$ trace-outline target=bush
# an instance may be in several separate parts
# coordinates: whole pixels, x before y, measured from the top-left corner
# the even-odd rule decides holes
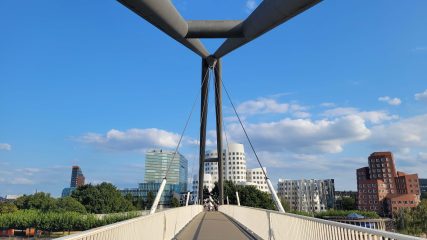
[[[75,199],[71,197],[66,197],[62,198],[59,198],[56,203],[56,211],[61,212],[69,212],[86,213],[86,210],[84,206],[79,202]]]
[[[102,183],[98,185],[92,185],[90,184],[82,186],[78,188],[72,193],[71,197],[81,203],[85,208],[87,212],[91,213],[102,214],[120,212],[126,212],[135,210],[135,208],[130,201],[126,200],[116,188],[116,187],[109,183]]]
[[[367,218],[371,218],[375,219],[376,218],[380,218],[380,216],[375,212],[368,211],[352,210],[332,210],[334,209],[323,212],[317,213],[316,212],[314,216],[317,218],[336,217],[345,217],[350,214],[352,213],[356,213],[364,216]]]
[[[93,214],[82,214],[75,212],[54,212],[56,211],[45,212],[34,210],[20,210],[13,213],[0,214],[0,229],[8,229],[10,228],[23,230],[29,228],[34,228],[48,232],[57,231],[82,231],[101,226],[125,220],[139,216],[139,214],[135,212],[115,214],[106,215],[102,218],[98,218]]]
[[[0,202],[0,214],[8,213],[12,213],[17,211],[18,209],[15,204],[14,204],[10,202]]]
[[[49,193],[40,192],[32,195],[25,195],[21,197],[20,197],[15,201],[15,205],[20,209],[36,209],[44,212],[56,210],[56,199],[51,197]]]

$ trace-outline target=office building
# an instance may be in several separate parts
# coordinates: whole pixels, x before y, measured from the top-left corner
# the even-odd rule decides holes
[[[135,197],[140,197],[147,199],[148,195],[150,194],[155,197],[160,187],[162,180],[166,175],[167,183],[160,199],[159,208],[165,207],[169,205],[175,193],[176,194],[183,194],[187,192],[188,161],[182,154],[178,153],[174,154],[174,151],[168,151],[159,149],[157,150],[150,150],[146,152],[144,182],[139,184],[137,188],[128,188],[121,190],[122,195],[130,194]]]
[[[224,149],[222,154],[223,164],[223,179],[231,181],[236,184],[240,185],[253,186],[262,191],[270,193],[266,182],[265,177],[261,168],[247,169],[246,164],[246,157],[243,144],[233,143],[228,144],[228,149]],[[218,181],[218,165],[216,161],[218,156],[217,151],[210,151],[206,153],[205,159],[205,182],[204,186],[210,188],[210,184],[213,184]],[[264,167],[265,173],[268,170]],[[206,178],[206,176],[207,175],[210,177]],[[194,183],[193,188],[194,190]]]
[[[394,158],[392,152],[374,152],[369,156],[368,161],[369,166],[357,169],[356,173],[357,177],[358,197],[358,210],[364,210],[375,211],[381,215],[386,216],[391,216],[401,208],[410,208],[418,205],[420,198],[420,190],[417,174],[408,174],[396,171]]]
[[[80,167],[78,166],[73,166],[72,169],[71,181],[70,186],[72,188],[76,188],[84,185],[85,183],[85,178]]]
[[[77,188],[84,185],[85,183],[85,178],[81,169],[79,166],[72,166],[72,171],[71,176],[70,187],[66,188],[63,189],[62,193],[62,197],[70,196],[73,191]]]
[[[209,190],[209,192],[211,192],[215,186],[215,181],[214,183],[213,178],[211,174],[206,174],[205,172],[204,177],[204,181],[203,186]],[[192,182],[192,195],[194,196],[198,196],[198,185],[199,187],[198,181],[198,177],[199,176],[195,175]]]
[[[427,195],[427,179],[421,179],[420,177],[419,181],[419,185],[421,194]]]
[[[235,183],[242,183],[246,182],[246,158],[243,144],[233,143],[229,143],[228,148],[223,150],[222,154],[223,166],[223,180],[229,180]],[[205,174],[208,174],[212,175],[212,179],[214,182],[218,182],[218,162],[210,161],[218,158],[217,151],[210,151],[206,153],[205,169],[204,170]]]
[[[18,198],[24,196],[22,195],[6,195],[4,199],[4,201],[8,202],[12,202],[17,200]]]
[[[148,183],[139,183],[137,188],[126,188],[120,191],[123,196],[130,194],[134,197],[140,197],[147,201],[149,195],[151,195],[151,199],[154,200],[159,189],[161,184],[160,182],[150,182]],[[181,184],[175,184],[167,183],[161,196],[159,203],[159,208],[163,208],[169,206],[173,197],[175,193],[181,194],[185,193],[183,189]]]
[[[166,151],[161,149],[157,150],[151,150],[146,152],[144,183],[156,182],[158,183],[162,181],[167,172],[167,182],[171,184],[181,184],[183,188],[183,192],[187,190],[188,161],[183,155],[178,152],[175,155],[173,151]]]
[[[265,192],[270,193],[263,171],[261,168],[256,168],[252,169],[248,169],[247,171],[246,178],[246,185],[251,185],[255,186],[258,190]],[[267,174],[267,170],[265,167],[263,168],[266,174]]]
[[[334,207],[335,195],[334,197],[335,190],[334,183],[334,179],[318,180],[312,179],[308,180],[304,179],[300,180],[295,180],[279,179],[278,186],[278,195],[289,203],[291,209],[298,211],[311,212],[321,212]]]

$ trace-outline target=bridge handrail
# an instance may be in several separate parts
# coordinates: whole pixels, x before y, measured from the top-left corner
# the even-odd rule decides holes
[[[222,205],[218,209],[263,239],[351,239],[385,239],[408,240],[421,240],[421,238],[395,233],[373,229],[327,220],[287,213],[280,213],[276,211],[230,205]]]
[[[160,212],[150,215],[143,216],[93,229],[59,238],[61,240],[102,240],[106,239],[125,240],[138,238],[139,239],[171,239],[199,213],[203,211],[203,207],[200,205],[191,205],[191,206],[176,208]]]

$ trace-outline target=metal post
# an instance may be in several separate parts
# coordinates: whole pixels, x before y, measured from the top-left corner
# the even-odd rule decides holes
[[[160,200],[160,198],[162,194],[166,184],[166,178],[163,178],[162,182],[161,183],[160,187],[157,193],[154,201],[150,211],[150,215],[155,213],[156,210]]]
[[[224,204],[223,194],[224,196],[223,177],[223,168],[222,145],[222,72],[221,59],[217,59],[216,64],[214,69],[215,75],[215,96],[216,118],[216,124],[217,142],[218,164],[218,177],[219,197],[218,201],[220,206]]]
[[[275,191],[273,186],[269,178],[266,178],[266,181],[274,202],[278,211],[284,213],[285,211],[282,205],[280,200],[277,195],[276,191]]]
[[[227,205],[229,205],[229,200],[228,196],[226,197],[227,201]]]
[[[240,201],[238,192],[236,190],[236,193],[237,205],[240,206]]]
[[[189,202],[190,193],[188,190],[186,198],[186,205],[184,206],[188,206]]]
[[[203,202],[203,194],[204,172],[205,149],[206,139],[206,126],[207,122],[208,102],[208,97],[209,91],[208,93],[209,79],[209,67],[208,63],[206,59],[202,59],[202,82],[201,99],[201,103],[200,136],[199,160],[199,178],[198,195],[198,199]]]

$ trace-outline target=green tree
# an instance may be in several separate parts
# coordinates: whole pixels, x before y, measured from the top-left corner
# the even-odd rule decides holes
[[[370,211],[350,210],[338,210],[330,209],[330,210],[314,213],[314,217],[319,218],[338,217],[345,217],[352,213],[356,213],[365,216],[365,217],[375,219],[380,218],[378,214],[376,212]]]
[[[254,186],[243,186],[234,184],[232,181],[224,181],[224,193],[225,199],[228,195],[230,204],[237,204],[236,191],[239,193],[240,203],[243,206],[275,210],[276,208],[270,194],[263,192],[259,190]],[[215,201],[217,201],[219,192],[217,183],[215,183],[215,187],[212,191],[212,195]]]
[[[290,212],[291,210],[290,204],[288,200],[284,198],[280,198],[281,203],[283,207],[286,212]]]
[[[173,197],[171,201],[171,207],[173,208],[180,207],[180,204],[178,199],[174,197]]]
[[[79,202],[85,207],[87,212],[93,213],[100,214],[131,211],[135,209],[131,202],[130,202],[124,198],[114,185],[105,182],[98,185],[92,185],[90,184],[82,186],[78,188],[72,193],[71,197],[75,199]]]
[[[401,233],[405,234],[416,235],[418,236],[422,234],[427,234],[427,200],[422,200],[420,204],[415,208],[410,209],[408,208],[402,208],[393,216],[397,230]]]
[[[11,202],[0,202],[0,214],[11,213],[16,212],[18,209],[16,205]]]
[[[15,205],[20,209],[36,209],[44,212],[51,211],[55,210],[56,206],[56,199],[52,197],[51,197],[49,193],[40,192],[32,195],[25,195],[21,197],[20,197],[15,201]]]
[[[148,207],[146,208],[151,208],[152,204],[153,206],[154,198],[155,198],[153,192],[151,192],[151,191],[147,193],[147,197],[145,205]]]
[[[133,196],[133,195],[129,193],[124,196],[126,200],[127,200],[132,203],[132,205],[136,208],[134,209],[140,210],[144,210],[145,206],[145,202],[143,198],[144,197],[137,196]]]
[[[80,202],[75,199],[71,197],[65,197],[63,198],[59,198],[56,203],[56,211],[63,212],[71,212],[86,213],[85,205],[84,207]]]
[[[342,197],[341,202],[343,211],[344,210],[355,210],[356,208],[356,202],[354,198],[350,197]]]

